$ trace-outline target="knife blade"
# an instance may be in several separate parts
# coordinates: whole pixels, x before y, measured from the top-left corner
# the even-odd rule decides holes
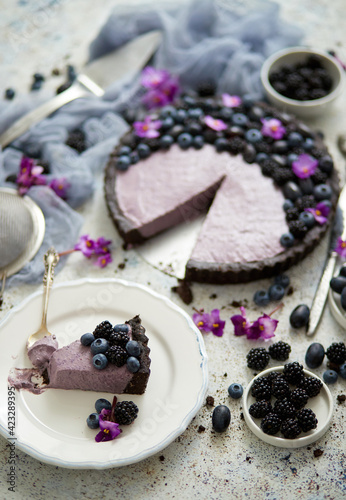
[[[322,276],[317,288],[310,311],[310,318],[306,333],[309,336],[313,335],[316,331],[322,317],[328,294],[330,285],[330,281],[333,276],[338,257],[338,255],[334,250],[337,237],[340,236],[344,240],[346,237],[346,224],[344,223],[346,220],[346,186],[345,184],[339,196],[334,222],[331,232],[330,239],[329,252]]]
[[[148,61],[160,44],[162,38],[162,34],[158,29],[139,36],[114,51],[91,62],[85,66],[83,72],[77,76],[76,81],[67,89],[25,115],[12,124],[0,137],[0,145],[4,148],[18,137],[28,130],[31,126],[37,123],[67,103],[78,98],[83,97],[91,93],[101,97],[104,93],[104,89],[110,84],[122,78],[132,71],[140,70]]]

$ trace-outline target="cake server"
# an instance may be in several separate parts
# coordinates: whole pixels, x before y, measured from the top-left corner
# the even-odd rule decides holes
[[[0,136],[0,145],[4,148],[34,125],[64,105],[78,98],[83,97],[91,93],[98,96],[102,97],[105,91],[103,90],[110,84],[122,78],[131,72],[137,71],[143,67],[154,53],[158,47],[162,38],[161,31],[155,30],[139,36],[109,54],[99,58],[86,65],[82,73],[78,75],[75,82],[67,89],[33,110],[26,114],[18,120]]]

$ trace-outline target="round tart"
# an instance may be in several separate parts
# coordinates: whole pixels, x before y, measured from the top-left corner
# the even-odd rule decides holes
[[[186,267],[186,280],[214,283],[231,283],[244,282],[272,276],[285,270],[313,250],[327,229],[335,207],[339,192],[338,179],[332,160],[319,134],[313,132],[300,121],[263,103],[217,97],[204,99],[185,95],[175,106],[168,106],[134,124],[111,155],[105,173],[105,196],[110,215],[126,244],[138,244],[174,226],[193,219],[201,214],[205,214],[204,222]]]

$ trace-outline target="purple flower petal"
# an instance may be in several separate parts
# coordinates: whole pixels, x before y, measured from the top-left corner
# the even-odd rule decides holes
[[[149,90],[142,98],[142,101],[146,108],[150,110],[150,109],[159,108],[164,106],[170,103],[170,101],[169,96],[168,96],[159,89]]]
[[[247,331],[250,326],[250,322],[246,317],[245,307],[240,307],[241,313],[240,315],[234,315],[230,318],[234,326],[234,334],[237,336],[241,336],[247,334]]]
[[[74,250],[77,250],[82,252],[86,257],[90,257],[93,253],[93,252],[95,245],[95,241],[91,239],[90,239],[88,235],[84,235],[79,238],[79,239],[76,245],[74,246]]]
[[[45,185],[46,181],[45,176],[41,175],[43,171],[43,167],[36,165],[34,160],[27,157],[23,157],[20,164],[20,171],[17,177],[16,182],[18,186],[18,190],[19,194],[23,195],[28,191],[31,186],[36,185]]]
[[[324,203],[322,202],[321,202],[317,204],[315,208],[309,208],[303,209],[306,211],[312,213],[316,221],[317,222],[321,225],[325,224],[327,222],[329,213],[330,211],[330,207]]]
[[[216,131],[221,131],[227,129],[227,127],[226,123],[219,119],[216,119],[209,115],[204,116],[204,120],[207,126]]]
[[[49,184],[49,186],[57,195],[58,196],[63,199],[66,199],[68,190],[71,186],[69,182],[68,182],[66,178],[59,178],[57,179],[53,179]]]
[[[104,441],[102,442],[113,440],[123,431],[119,428],[119,424],[116,423],[109,420],[110,416],[110,410],[105,410],[103,409],[100,414],[99,419],[100,432],[95,436],[95,441],[98,442]]]
[[[98,258],[95,263],[95,265],[101,268],[103,268],[107,266],[108,264],[112,262],[112,258],[110,253],[106,253],[108,254],[100,255]]]
[[[335,247],[335,252],[338,253],[339,256],[344,259],[346,258],[346,242],[344,239],[343,241],[341,237],[338,237],[337,244],[336,249]]]
[[[141,85],[149,89],[154,89],[158,87],[163,83],[170,78],[169,72],[165,70],[160,70],[150,66],[148,66],[143,69],[141,76]]]
[[[225,326],[225,321],[221,320],[220,317],[220,313],[219,309],[213,309],[210,314],[210,322],[211,330],[213,334],[220,337],[223,335],[223,331]]]
[[[193,320],[195,324],[201,332],[207,333],[211,331],[211,319],[209,314],[205,313],[194,313],[193,316]]]
[[[163,123],[159,120],[154,120],[149,116],[147,116],[143,122],[138,121],[134,122],[133,127],[134,125],[135,132],[139,137],[146,138],[154,138],[159,136],[158,128],[159,129]]]
[[[269,315],[264,314],[264,315],[258,318],[250,327],[247,332],[247,338],[255,340],[258,339],[262,339],[266,340],[276,335],[274,333],[275,331],[279,320],[272,319]]]
[[[276,140],[278,140],[282,139],[286,132],[285,128],[280,120],[273,118],[269,118],[271,119],[261,119],[262,125],[263,125],[261,131],[262,135],[271,137]]]
[[[226,93],[225,93],[223,94],[222,95],[222,101],[224,106],[229,107],[231,108],[240,106],[242,102],[242,100],[239,96],[235,95],[230,95]]]
[[[95,241],[94,249],[94,253],[97,255],[104,255],[109,253],[109,246],[111,245],[112,241],[110,240],[106,240],[105,238],[101,237]]]
[[[293,172],[298,178],[303,179],[307,178],[314,174],[318,165],[318,160],[309,155],[304,153],[298,156],[298,159],[292,162],[292,168]]]

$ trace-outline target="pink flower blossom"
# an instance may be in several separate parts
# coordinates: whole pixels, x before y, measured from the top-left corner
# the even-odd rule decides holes
[[[97,255],[104,255],[108,253],[109,253],[109,247],[112,242],[110,241],[112,240],[107,240],[103,237],[99,237],[94,244],[94,253]]]
[[[341,237],[338,237],[337,244],[335,251],[341,258],[346,259],[346,242],[344,239],[343,241]]]
[[[269,315],[264,314],[264,315],[258,318],[251,326],[247,332],[247,338],[256,340],[259,339],[263,339],[265,340],[275,336],[275,331],[279,320],[272,319]]]
[[[147,89],[148,89],[142,99],[143,104],[145,105],[147,109],[151,109],[161,107],[173,102],[180,91],[180,87],[178,79],[165,70],[159,70],[152,67],[146,67],[142,72],[141,84]]]
[[[325,224],[327,222],[329,213],[330,211],[330,206],[327,205],[323,202],[321,202],[317,204],[315,208],[309,208],[303,209],[306,211],[312,213],[316,221],[317,222],[321,225]]]
[[[303,179],[307,178],[314,174],[318,165],[318,160],[309,155],[304,153],[298,156],[298,159],[292,162],[292,168],[293,172],[298,178]]]
[[[49,183],[49,187],[61,198],[65,200],[67,197],[67,192],[68,190],[71,186],[69,182],[68,182],[66,178],[56,178],[58,179],[54,179]]]
[[[206,313],[202,310],[196,312],[193,316],[193,320],[197,327],[204,333],[212,332],[216,336],[220,337],[223,335],[223,331],[225,326],[225,321],[221,320],[220,313],[219,309],[213,309],[210,314]]]
[[[227,126],[225,122],[219,119],[216,119],[209,115],[204,116],[204,120],[207,126],[216,131],[221,131],[227,129]]]
[[[230,95],[226,93],[225,93],[223,94],[222,95],[222,101],[224,106],[229,107],[231,108],[240,106],[242,102],[242,100],[239,96],[235,95]]]
[[[194,313],[193,316],[193,321],[200,331],[207,333],[211,331],[210,324],[210,317],[208,313],[204,313],[203,310],[202,311]]]
[[[102,409],[102,410],[99,416],[99,421],[100,431],[95,437],[95,442],[104,442],[112,440],[116,438],[122,431],[118,426],[120,425],[110,420],[109,419],[111,415],[111,410]]]
[[[93,254],[95,246],[95,241],[91,239],[90,239],[88,235],[82,235],[79,239],[76,245],[74,246],[74,250],[79,251],[81,251],[85,256],[89,258]]]
[[[262,125],[263,125],[261,131],[262,135],[271,137],[276,140],[279,140],[283,138],[286,132],[285,128],[280,120],[273,118],[269,118],[271,119],[261,119]]]
[[[159,87],[159,86],[170,78],[170,73],[165,70],[160,70],[150,66],[146,66],[143,70],[141,74],[141,85],[149,89],[155,89]]]
[[[138,121],[134,122],[133,127],[134,125],[135,132],[139,137],[146,138],[155,138],[159,136],[158,128],[159,130],[162,124],[163,123],[159,120],[153,120],[151,116],[146,116],[144,121],[142,122]]]
[[[30,158],[23,156],[20,165],[20,171],[17,177],[16,182],[18,186],[18,191],[20,195],[24,195],[28,191],[31,186],[36,185],[45,185],[46,181],[45,176],[41,175],[43,171],[43,167],[36,165],[34,160]]]
[[[113,259],[112,258],[110,253],[105,253],[107,254],[101,255],[99,256],[95,262],[95,265],[101,268],[107,267],[106,266],[110,263],[111,263]]]
[[[234,326],[234,334],[237,336],[241,336],[246,334],[251,325],[250,321],[246,318],[246,312],[244,307],[240,307],[241,314],[239,315],[234,315],[230,318]]]

